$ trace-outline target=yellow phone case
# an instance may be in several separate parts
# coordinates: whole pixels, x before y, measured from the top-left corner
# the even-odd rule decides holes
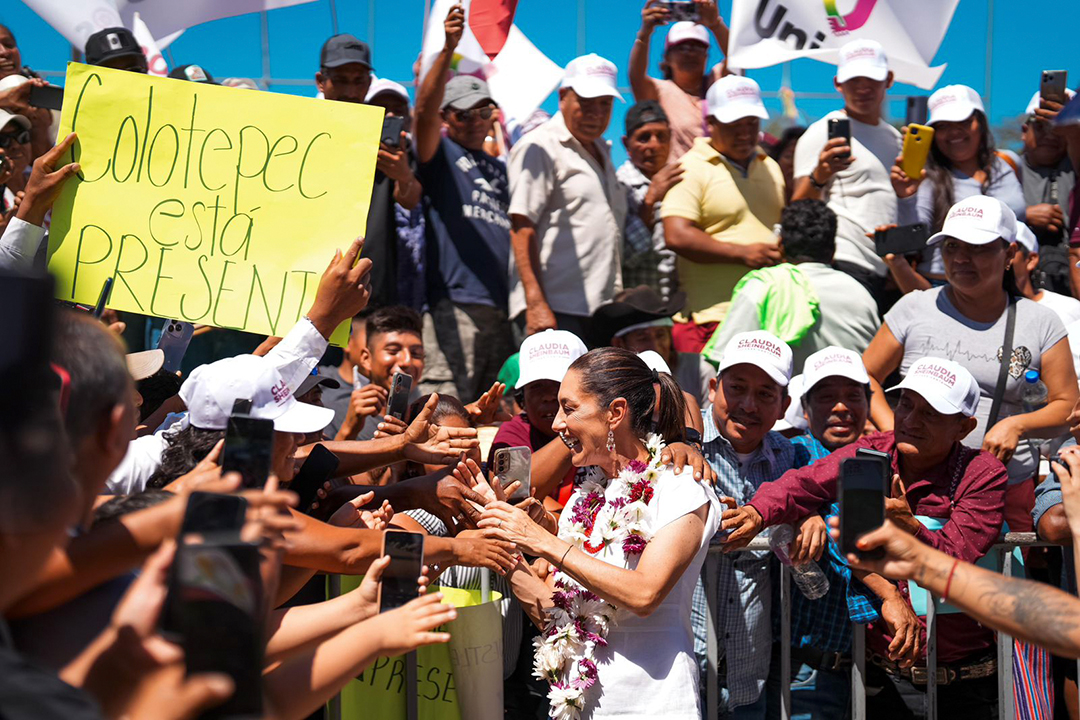
[[[902,147],[902,158],[900,164],[901,168],[909,178],[918,179],[923,169],[933,141],[934,131],[933,127],[911,123],[907,128]]]

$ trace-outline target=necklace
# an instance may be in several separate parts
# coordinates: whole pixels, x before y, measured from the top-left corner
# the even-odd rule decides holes
[[[586,704],[586,692],[599,686],[594,650],[607,645],[606,637],[615,623],[617,607],[584,588],[569,576],[556,570],[553,606],[548,612],[544,632],[534,640],[534,676],[549,683],[550,717],[556,720],[578,720]],[[660,455],[664,444],[656,434],[647,437],[648,461],[633,460],[614,478],[600,482],[591,478],[584,480],[575,494],[576,500],[568,511],[570,520],[560,528],[559,537],[592,556],[611,560],[617,565],[641,555],[652,536],[653,517],[648,505],[654,494],[655,484],[661,473]]]

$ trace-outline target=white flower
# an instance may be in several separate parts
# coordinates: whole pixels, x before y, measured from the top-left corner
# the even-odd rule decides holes
[[[629,493],[629,481],[636,480],[636,475],[624,469],[616,478],[612,480],[605,494],[607,499],[613,499],[625,496]],[[629,475],[629,480],[623,477],[624,473]]]
[[[585,479],[579,487],[578,491],[583,497],[587,495],[595,493],[603,495],[605,491],[604,487],[593,479]]]
[[[556,648],[545,642],[536,643],[534,663],[534,676],[541,680],[549,682],[557,681],[565,664],[567,657]]]
[[[659,454],[664,445],[662,437],[659,435],[654,433],[649,435],[646,439],[646,448],[649,452],[650,456],[655,456]]]
[[[555,720],[578,720],[581,711],[584,707],[583,691],[575,687],[560,688],[552,687],[548,696],[550,704],[551,717]]]

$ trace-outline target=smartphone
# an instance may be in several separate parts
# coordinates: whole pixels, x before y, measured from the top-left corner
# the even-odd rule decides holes
[[[181,528],[180,537],[197,533],[210,533],[239,532],[244,525],[247,508],[247,501],[243,496],[195,491],[189,496]]]
[[[1064,104],[1067,99],[1066,95],[1067,75],[1067,70],[1042,70],[1040,89],[1040,95],[1043,99]]]
[[[873,559],[883,557],[883,550],[879,548],[866,552],[857,549],[856,540],[884,524],[884,502],[890,465],[882,458],[863,455],[858,455],[842,461],[838,492],[840,503],[840,521],[841,549],[844,554],[851,553]]]
[[[404,422],[408,409],[413,380],[411,376],[407,374],[398,372],[394,374],[392,381],[390,396],[387,408],[387,415],[391,416]]]
[[[237,472],[242,475],[242,488],[261,488],[265,486],[271,467],[271,459],[274,437],[274,425],[272,420],[256,418],[234,413],[228,421],[222,458],[222,473]]]
[[[384,145],[394,148],[399,148],[401,145],[401,139],[400,135],[404,128],[404,118],[397,116],[388,115],[384,117],[380,141]]]
[[[851,136],[850,122],[848,118],[830,118],[827,125],[828,137],[829,141],[840,136],[845,139],[850,148]],[[846,158],[850,157],[850,150],[847,152],[837,157]]]
[[[204,712],[199,718],[256,718],[262,716],[262,680],[264,639],[259,545],[208,536],[200,542],[182,543],[178,546],[170,578],[168,607],[173,625],[178,631],[180,644],[184,651],[187,676],[209,672],[229,674],[235,683],[235,693],[222,704]]]
[[[879,258],[889,254],[900,255],[906,255],[924,250],[930,234],[928,227],[924,224],[915,224],[911,225],[901,226],[882,231],[876,231],[874,237],[875,251]]]
[[[174,373],[180,370],[183,358],[194,334],[194,324],[176,320],[166,320],[156,347],[164,352],[163,370]]]
[[[909,124],[904,137],[900,167],[909,178],[916,179],[920,177],[930,151],[935,130],[929,126],[918,124]]]
[[[515,481],[519,481],[522,486],[507,498],[511,503],[518,502],[529,497],[531,493],[531,448],[523,446],[502,448],[495,451],[493,461],[495,474],[504,488]]]
[[[110,296],[114,281],[114,277],[108,277],[104,282],[96,304],[92,313],[94,318],[100,318],[106,308],[107,302]]]
[[[691,0],[665,0],[659,3],[661,7],[665,8],[669,13],[670,22],[686,21],[699,22],[700,16],[697,4]]]
[[[44,108],[58,111],[62,110],[62,105],[64,90],[62,87],[50,85],[44,86],[35,86],[30,89],[28,101],[29,105],[40,108]]]
[[[928,96],[908,96],[906,104],[906,108],[905,125],[911,125],[916,124],[921,125],[925,125],[928,118]]]
[[[333,477],[339,465],[339,458],[322,444],[316,444],[311,451],[291,482],[288,489],[296,493],[299,498],[297,509],[301,512],[307,513],[311,505],[317,499],[317,492],[325,482]]]
[[[417,581],[422,571],[424,535],[417,533],[387,530],[384,534],[383,555],[390,555],[390,562],[383,574],[379,590],[380,613],[400,607],[418,596]]]

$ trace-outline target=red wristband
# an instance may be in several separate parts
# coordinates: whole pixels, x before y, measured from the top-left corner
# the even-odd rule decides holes
[[[949,573],[942,598],[946,602],[948,601],[948,597],[949,591],[955,570],[959,562],[959,559],[955,559]]]

